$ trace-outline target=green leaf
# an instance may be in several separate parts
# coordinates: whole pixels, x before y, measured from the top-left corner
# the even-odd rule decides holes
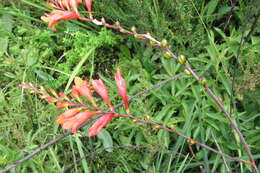
[[[4,14],[0,19],[0,56],[4,53],[8,52],[7,51],[9,40],[9,36],[7,35],[11,34],[11,32],[13,27],[13,23],[12,16],[7,14]]]
[[[205,14],[209,15],[213,14],[213,13],[215,10],[217,6],[218,2],[218,0],[211,0],[207,5],[207,13]]]
[[[211,119],[219,120],[221,122],[228,123],[226,119],[222,114],[212,113],[206,113],[208,117],[213,118]]]
[[[54,79],[52,76],[45,72],[40,70],[34,70],[34,71],[40,79],[41,79],[45,81],[55,80]]]
[[[75,136],[78,150],[79,150],[80,157],[84,157],[85,155],[84,151],[83,150],[83,145],[79,137],[77,136]],[[83,167],[85,173],[89,173],[90,172],[86,159],[83,159],[81,160]]]
[[[168,148],[170,141],[169,132],[164,130],[160,130],[158,133],[158,139],[163,142],[163,145],[167,148]]]
[[[256,142],[260,142],[260,135],[257,135],[253,137],[248,140],[248,143],[252,144],[251,145]]]
[[[221,73],[218,73],[218,75],[220,78],[226,90],[230,96],[232,95],[231,92],[231,84],[230,80],[228,80],[226,76]]]
[[[4,74],[6,77],[13,78],[13,79],[17,77],[16,75],[10,72],[5,72]]]
[[[102,139],[103,145],[106,151],[111,152],[113,151],[112,146],[113,148],[113,142],[112,138],[110,134],[107,130],[104,129],[103,128],[97,136],[101,141]]]
[[[3,37],[1,38],[0,39],[0,46],[1,44],[0,49],[0,56],[1,56],[5,53],[7,52],[8,44],[8,40],[9,42],[8,37]]]
[[[93,48],[89,50],[86,54],[77,65],[74,69],[69,79],[65,88],[65,90],[66,92],[69,88],[74,79],[79,72],[85,61],[90,57],[93,52],[94,52],[95,48]]]

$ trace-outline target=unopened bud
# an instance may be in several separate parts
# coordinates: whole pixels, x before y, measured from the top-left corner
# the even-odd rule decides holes
[[[148,119],[152,118],[148,115],[145,115],[146,120],[147,119]]]
[[[121,33],[125,33],[126,31],[126,30],[122,28],[119,30]]]
[[[132,26],[131,29],[132,32],[136,33],[136,27],[134,26]]]
[[[190,142],[188,143],[192,145],[197,144],[195,143],[197,142],[192,139],[191,139],[187,142]]]
[[[155,129],[159,129],[162,128],[158,125],[155,125],[154,127]]]
[[[179,57],[178,55],[178,62],[181,64],[185,64],[187,60],[185,56],[184,55],[180,55]]]
[[[189,72],[186,68],[184,71],[184,72],[186,75],[190,75],[191,74],[190,71]]]
[[[172,54],[170,52],[166,52],[163,56],[166,58],[172,58]]]
[[[199,83],[204,87],[208,86],[207,85],[207,82],[205,78],[203,78],[199,80]]]
[[[161,46],[164,48],[165,48],[169,45],[168,44],[167,40],[163,39],[161,42]]]
[[[116,21],[115,24],[115,26],[119,27],[120,26],[120,22],[118,21]]]
[[[134,34],[134,37],[137,39],[141,39],[142,37],[142,35],[140,34]]]
[[[54,89],[52,88],[49,89],[53,96],[55,96],[57,99],[58,96]]]
[[[152,41],[150,41],[149,44],[151,46],[156,46],[158,44],[156,42]]]

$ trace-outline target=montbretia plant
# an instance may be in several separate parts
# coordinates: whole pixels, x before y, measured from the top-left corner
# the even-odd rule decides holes
[[[89,128],[88,133],[89,137],[97,135],[114,117],[118,117],[118,115],[115,111],[111,103],[107,87],[106,86],[101,79],[94,79],[90,80],[90,84],[87,80],[83,80],[79,77],[75,77],[73,85],[71,91],[71,98],[62,92],[58,93],[52,88],[49,89],[49,93],[43,86],[37,87],[30,83],[23,83],[19,86],[23,89],[27,89],[31,93],[38,94],[39,98],[44,99],[49,103],[55,103],[57,108],[61,109],[65,108],[68,109],[57,117],[56,122],[57,124],[61,125],[63,129],[69,130],[73,133],[76,133],[79,128],[90,118],[98,114],[102,114],[93,125]],[[126,112],[129,113],[128,96],[127,97],[126,83],[123,77],[121,76],[120,69],[117,69],[115,76],[115,80],[118,92],[124,103]],[[100,108],[97,104],[92,93],[95,92],[99,95],[109,108],[108,111]],[[88,103],[84,102],[86,99]]]

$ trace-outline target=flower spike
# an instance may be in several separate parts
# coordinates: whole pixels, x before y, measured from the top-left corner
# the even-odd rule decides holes
[[[129,109],[128,100],[126,88],[126,83],[123,77],[121,76],[120,69],[118,68],[115,75],[115,79],[117,87],[118,92],[123,101],[125,105],[126,112],[129,113]]]

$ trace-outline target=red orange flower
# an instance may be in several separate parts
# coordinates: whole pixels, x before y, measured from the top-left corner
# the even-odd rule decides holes
[[[113,112],[113,107],[110,101],[109,96],[107,89],[105,85],[101,79],[96,79],[91,81],[92,83],[92,85],[95,91],[99,94],[109,107]]]
[[[83,104],[82,100],[80,98],[80,93],[77,86],[75,85],[73,85],[72,88],[71,94],[75,99],[76,97],[77,101],[81,103],[82,104]]]
[[[50,95],[43,86],[37,87],[30,83],[23,83],[19,86],[24,89],[28,89],[30,93],[36,93],[40,98],[44,99],[49,103],[55,103],[57,108],[63,108],[74,107],[70,108],[58,116],[56,120],[56,123],[61,125],[63,129],[70,129],[72,133],[75,133],[80,126],[91,117],[96,114],[105,114],[99,118],[90,128],[88,134],[90,137],[98,134],[102,128],[103,128],[115,117],[120,116],[115,112],[110,100],[107,88],[101,79],[97,79],[91,80],[91,87],[86,80],[83,81],[80,77],[76,77],[74,81],[75,83],[72,87],[71,94],[76,100],[72,99],[62,92],[58,93],[52,88],[49,89]],[[124,79],[121,75],[118,68],[115,74],[115,79],[118,91],[120,96],[124,102],[127,113],[129,109],[128,103],[129,101],[127,96],[126,83]],[[96,93],[99,94],[104,101],[110,108],[111,112],[107,112],[99,107],[94,100],[91,90],[95,90]],[[96,107],[89,107],[81,100],[81,96],[85,97],[88,100]],[[60,2],[64,3],[63,1]]]
[[[89,137],[94,136],[96,136],[101,130],[103,128],[112,120],[113,116],[113,114],[106,114],[104,115],[97,120],[89,129],[88,134]]]
[[[128,99],[127,94],[126,87],[126,83],[123,77],[121,76],[120,69],[117,69],[115,76],[115,79],[117,87],[118,92],[122,99],[125,105],[126,112],[129,113]]]
[[[84,108],[81,107],[79,108],[72,108],[67,110],[60,115],[58,117],[56,121],[57,124],[63,124],[63,121],[66,119],[70,118],[74,116]]]
[[[76,13],[71,11],[53,10],[55,11],[53,11],[49,14],[45,13],[45,16],[42,16],[41,18],[43,21],[48,23],[48,27],[53,28],[51,29],[55,29],[55,24],[60,21],[64,20],[73,19],[78,19],[80,18],[79,14]]]
[[[78,14],[79,14],[78,9],[78,4],[81,4],[82,2],[82,0],[64,0],[62,1],[66,1],[64,2],[68,1],[70,7]]]
[[[82,81],[81,78],[77,77],[75,79],[75,86],[77,87],[75,87],[79,93],[81,95],[91,102],[93,106],[97,107],[96,102],[94,100],[93,96],[92,96],[90,87],[87,82],[86,80]]]
[[[64,119],[62,123],[62,128],[65,129],[71,129],[71,132],[74,133],[75,133],[80,126],[86,121],[94,115],[100,113],[100,111],[85,111],[83,112],[77,113],[76,115],[70,118]]]

